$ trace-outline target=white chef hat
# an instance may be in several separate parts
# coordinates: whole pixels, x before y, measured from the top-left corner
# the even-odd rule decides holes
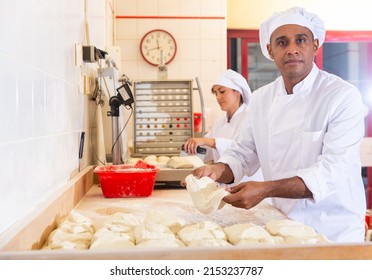
[[[260,25],[259,33],[261,49],[264,56],[269,59],[272,60],[270,57],[266,47],[270,42],[270,37],[274,30],[283,25],[290,24],[294,24],[306,27],[313,33],[314,39],[319,39],[319,47],[323,44],[326,32],[323,21],[316,15],[312,13],[307,12],[304,8],[297,7],[293,7],[284,11],[275,13],[269,18]]]
[[[251,90],[248,84],[246,79],[240,74],[230,69],[228,69],[215,81],[214,85],[219,85],[233,89],[237,91],[241,94],[243,98],[243,102],[246,104],[250,104],[249,103],[251,92]]]

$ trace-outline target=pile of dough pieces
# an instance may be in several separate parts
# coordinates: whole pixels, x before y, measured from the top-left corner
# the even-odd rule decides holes
[[[151,247],[213,247],[270,244],[278,245],[283,244],[307,244],[330,243],[325,237],[316,233],[313,228],[289,219],[277,220],[271,220],[264,226],[260,226],[253,223],[244,223],[223,227],[212,221],[205,221],[197,223],[189,224],[182,218],[157,210],[149,210],[142,219],[132,213],[116,213],[109,216],[103,221],[103,226],[96,230],[91,220],[77,213],[71,214],[51,233],[43,249],[87,249],[94,250]]]
[[[151,155],[144,158],[143,161],[147,163],[148,164],[160,167],[160,168],[163,167],[175,169],[192,169],[197,168],[204,165],[204,162],[198,157],[194,155],[192,156],[183,156],[185,157],[174,156],[170,157],[166,156],[161,156]],[[135,164],[138,160],[142,160],[138,158],[131,158],[128,160],[128,164]]]

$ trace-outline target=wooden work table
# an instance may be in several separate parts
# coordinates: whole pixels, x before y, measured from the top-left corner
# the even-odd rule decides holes
[[[0,237],[0,259],[129,259],[133,260],[162,259],[247,259],[283,259],[287,260],[296,259],[372,259],[372,244],[341,244],[307,245],[259,245],[246,247],[190,248],[135,248],[116,250],[104,250],[100,251],[86,250],[40,250],[50,233],[65,216],[72,211],[76,211],[92,219],[97,227],[100,227],[101,223],[108,215],[118,212],[130,212],[142,217],[151,209],[167,211],[184,219],[189,223],[211,220],[223,226],[229,225],[241,222],[253,222],[262,225],[271,219],[281,219],[286,217],[266,202],[262,203],[250,210],[238,209],[228,205],[213,214],[205,215],[200,213],[194,208],[190,197],[185,189],[155,189],[151,196],[139,198],[104,198],[100,188],[93,180],[93,167],[89,167],[81,172],[61,191],[39,208],[37,212],[20,223]]]

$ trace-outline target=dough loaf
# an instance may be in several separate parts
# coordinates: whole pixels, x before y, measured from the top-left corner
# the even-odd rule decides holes
[[[207,214],[211,213],[220,209],[226,204],[222,199],[229,193],[222,188],[218,187],[214,181],[208,177],[203,177],[198,179],[191,174],[185,178],[186,183],[186,187],[196,209],[202,213]]]

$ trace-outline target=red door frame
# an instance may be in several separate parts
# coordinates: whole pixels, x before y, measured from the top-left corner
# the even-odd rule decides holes
[[[231,68],[231,44],[230,42],[232,38],[240,38],[241,40],[242,74],[245,78],[248,78],[248,43],[259,43],[259,30],[228,29],[227,32],[227,64],[228,68]],[[327,31],[326,33],[325,42],[368,42],[372,43],[372,31]],[[367,208],[371,210],[372,204],[372,167],[367,167],[367,178],[369,178],[367,184]],[[367,56],[368,62],[368,76],[372,78],[372,44],[368,44],[368,49]],[[316,57],[315,63],[321,70],[323,67],[323,48],[320,48]],[[372,111],[371,109],[367,117],[367,136],[372,137]]]

